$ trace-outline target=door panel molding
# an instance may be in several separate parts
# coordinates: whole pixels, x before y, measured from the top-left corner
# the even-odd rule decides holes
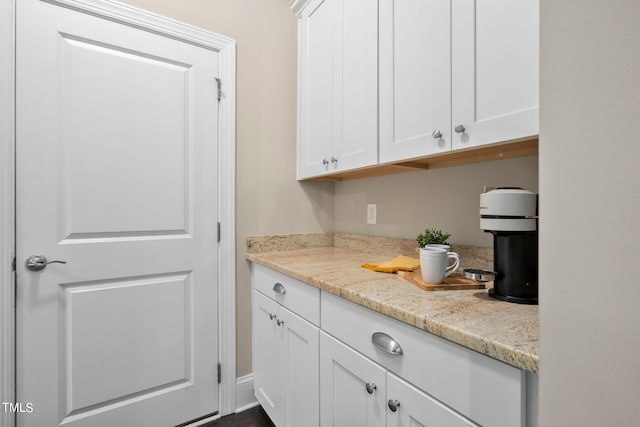
[[[219,333],[219,360],[222,365],[222,380],[220,386],[220,416],[232,413],[235,409],[236,364],[235,325],[235,127],[235,40],[206,31],[126,5],[107,0],[41,0],[49,3],[82,12],[214,51],[219,53],[219,77],[222,82],[222,97],[219,108],[219,135],[218,172],[219,176],[218,203],[221,238],[219,245],[218,291]],[[2,402],[15,402],[15,397],[15,277],[11,263],[15,253],[15,162],[15,34],[16,0],[0,0],[0,108],[0,236],[0,343],[0,398]],[[0,415],[0,425],[7,427],[15,426],[14,414],[2,411]]]

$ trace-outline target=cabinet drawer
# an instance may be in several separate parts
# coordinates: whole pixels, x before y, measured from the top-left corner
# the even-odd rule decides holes
[[[255,263],[253,265],[253,278],[254,288],[315,325],[319,325],[320,317],[320,290],[290,277]]]
[[[525,376],[523,371],[471,350],[323,291],[321,309],[322,329],[457,411],[482,425],[511,427],[524,426],[525,406]],[[402,354],[389,354],[372,343],[373,333],[381,333],[393,339],[402,348]],[[495,405],[499,401],[499,410]]]

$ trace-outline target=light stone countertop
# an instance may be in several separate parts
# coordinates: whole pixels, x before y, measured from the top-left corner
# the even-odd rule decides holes
[[[487,290],[437,291],[425,291],[413,285],[395,274],[379,273],[362,268],[360,264],[380,262],[400,254],[415,255],[415,241],[338,233],[249,237],[247,243],[247,259],[386,315],[521,369],[538,372],[538,306],[508,303],[488,297]],[[479,268],[490,268],[490,248],[477,248],[454,244],[454,248],[467,261],[463,264]]]

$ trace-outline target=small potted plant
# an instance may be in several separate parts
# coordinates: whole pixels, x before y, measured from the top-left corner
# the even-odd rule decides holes
[[[451,234],[438,229],[427,228],[423,233],[418,234],[416,240],[420,248],[425,248],[427,245],[437,247],[444,249],[448,251],[451,249],[451,245],[449,244],[448,240],[451,236]]]

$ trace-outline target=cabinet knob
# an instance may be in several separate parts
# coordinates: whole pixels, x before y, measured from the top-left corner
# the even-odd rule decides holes
[[[332,156],[331,158],[331,162],[335,164],[337,164],[338,160],[336,157]]]
[[[280,326],[284,324],[285,322],[283,320],[277,319],[277,325]]]
[[[390,399],[389,401],[388,399],[388,405],[389,409],[393,412],[396,412],[400,406],[400,402],[398,400],[394,400]]]
[[[326,166],[327,165],[329,164],[329,161],[325,158],[322,160],[322,164]]]
[[[464,133],[466,129],[465,128],[462,124],[460,124],[454,128],[454,131],[457,133]]]
[[[277,316],[275,314],[269,313],[269,316],[271,320],[275,319]]]
[[[280,283],[278,282],[274,284],[273,291],[277,293],[282,295],[286,294],[286,290],[284,286]]]
[[[365,388],[368,394],[372,395],[377,388],[377,385],[374,383],[366,383]]]
[[[437,129],[433,131],[432,135],[434,139],[438,139],[442,138],[443,135],[441,131]]]

